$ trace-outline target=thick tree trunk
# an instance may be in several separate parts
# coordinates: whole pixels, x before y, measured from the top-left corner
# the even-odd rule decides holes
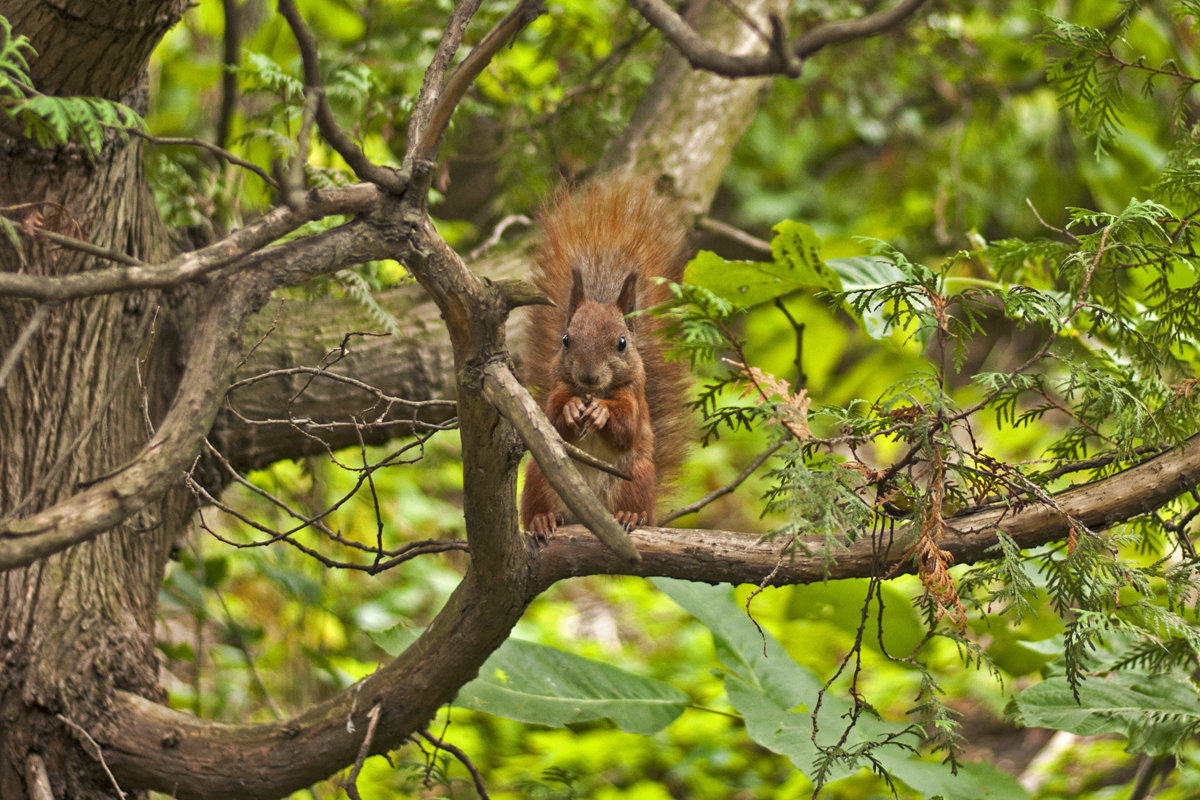
[[[115,796],[115,790],[79,730],[93,729],[118,687],[150,698],[158,695],[154,629],[157,593],[170,548],[186,524],[189,498],[178,490],[110,534],[23,568],[0,573],[0,798],[19,800],[49,786],[55,798]],[[0,297],[0,355],[9,354],[24,333],[31,334],[0,394],[0,518],[29,516],[117,469],[142,446],[170,399],[178,373],[176,345],[181,303],[163,303],[157,293],[111,295],[48,307]],[[44,151],[25,139],[0,134],[0,204],[17,216],[39,217],[56,230],[154,262],[166,255],[165,232],[142,173],[141,147],[113,141],[92,161],[76,146]],[[43,91],[100,95],[144,106],[143,71],[150,50],[186,5],[172,0],[132,9],[123,4],[6,2],[0,12],[46,56],[32,62],[36,81]],[[95,259],[39,241],[18,253],[6,242],[0,244],[0,270],[60,276],[96,267]]]

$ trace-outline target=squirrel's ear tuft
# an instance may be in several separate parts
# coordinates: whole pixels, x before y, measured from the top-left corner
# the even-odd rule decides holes
[[[617,301],[617,305],[623,314],[627,315],[633,313],[637,308],[637,280],[638,276],[636,271],[629,273],[621,287]]]
[[[578,307],[586,301],[586,295],[584,289],[582,272],[577,268],[572,268],[572,283],[567,312],[567,321],[569,322],[573,317]]]

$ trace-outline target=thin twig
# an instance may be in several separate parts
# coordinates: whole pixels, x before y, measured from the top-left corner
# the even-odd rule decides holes
[[[630,5],[636,10],[672,44],[693,67],[731,78],[782,75],[795,78],[801,74],[804,60],[829,45],[871,37],[898,27],[924,4],[926,0],[901,0],[895,6],[857,19],[839,20],[820,25],[803,34],[789,48],[785,39],[785,25],[778,17],[771,17],[772,35],[767,51],[742,57],[721,51],[711,45],[664,0],[630,0]]]
[[[306,87],[300,128],[297,135],[295,150],[289,162],[287,174],[284,181],[284,202],[294,210],[303,206],[306,184],[304,169],[310,155],[310,137],[320,103],[324,100],[325,90],[321,87]]]
[[[113,261],[129,266],[147,266],[144,261],[117,250],[101,247],[85,240],[58,233],[42,227],[32,226],[26,226],[20,231],[30,233],[35,237],[47,240],[76,251]]]
[[[705,215],[697,219],[697,228],[722,236],[765,255],[771,255],[772,251],[770,243],[718,219]]]
[[[479,258],[500,242],[505,231],[514,224],[522,224],[526,226],[532,226],[533,222],[529,217],[521,214],[516,214],[505,217],[498,222],[489,238],[483,242],[468,254],[468,260],[473,261]]]
[[[197,138],[155,136],[136,129],[128,129],[129,133],[145,140],[149,143],[158,146],[170,146],[193,147],[205,150],[223,161],[247,170],[255,174],[272,188],[279,189],[279,185],[269,173],[261,167],[237,156],[223,147]]]
[[[354,763],[350,771],[344,788],[351,800],[361,800],[356,784],[357,778],[369,753],[381,713],[381,704],[377,701],[368,712],[367,717],[369,722]]]
[[[766,461],[770,457],[782,447],[786,440],[781,439],[761,453],[730,483],[707,494],[693,503],[670,512],[661,520],[660,525],[664,526],[676,519],[688,514],[693,513],[723,496],[732,492]]]
[[[51,306],[47,304],[42,304],[37,307],[0,364],[0,391],[3,390],[11,373],[16,367],[23,353],[27,348],[33,337],[49,317]]]
[[[217,598],[226,617],[226,621],[235,647],[241,652],[256,688],[260,691],[269,710],[275,719],[283,719],[282,714],[267,688],[256,666],[248,645],[240,627],[235,620],[223,594],[218,587],[214,586],[213,591]]]
[[[435,737],[427,729],[419,732],[419,735],[438,749],[444,750],[459,760],[471,775],[477,792],[481,800],[489,800],[489,796],[481,774],[464,751],[456,746]]]
[[[104,759],[102,749],[92,736],[82,727],[67,717],[61,714],[56,714],[56,718],[78,732],[90,746],[92,755],[100,764],[118,795],[123,800],[127,794],[122,790],[113,774]]]
[[[1026,203],[1040,224],[1044,227],[1074,241],[1078,241],[1078,238],[1064,229],[1053,226],[1044,220],[1030,198],[1026,198]]]

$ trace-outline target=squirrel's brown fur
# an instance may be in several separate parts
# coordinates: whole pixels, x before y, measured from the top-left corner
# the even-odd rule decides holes
[[[646,182],[611,179],[557,194],[541,214],[542,238],[535,256],[534,281],[557,305],[534,307],[523,360],[524,380],[563,437],[635,476],[632,483],[580,465],[581,474],[623,525],[653,524],[660,483],[678,467],[688,437],[684,401],[686,369],[682,362],[664,362],[659,321],[644,313],[627,317],[627,312],[644,310],[669,298],[669,292],[655,278],[680,282],[687,255],[685,233],[678,211]],[[572,516],[547,483],[535,461],[529,462],[521,505],[522,526],[542,536]]]

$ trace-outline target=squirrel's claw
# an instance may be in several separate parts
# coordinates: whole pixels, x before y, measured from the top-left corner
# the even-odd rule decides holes
[[[534,515],[530,520],[526,532],[533,538],[536,543],[544,545],[548,541],[548,536],[554,532],[558,526],[564,524],[563,515],[549,512]]]
[[[647,521],[647,516],[644,512],[632,511],[617,511],[613,513],[616,520],[628,533]]]

